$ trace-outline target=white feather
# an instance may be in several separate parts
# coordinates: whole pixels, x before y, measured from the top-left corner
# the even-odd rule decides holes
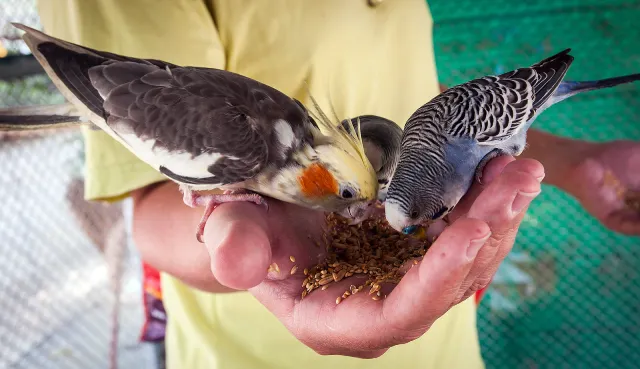
[[[292,147],[295,139],[294,133],[289,123],[284,120],[280,119],[275,122],[274,126],[277,136],[278,140],[281,144],[283,146],[288,149]]]
[[[165,167],[178,175],[195,178],[204,178],[213,176],[208,170],[208,167],[214,164],[223,156],[234,160],[239,160],[235,157],[228,157],[218,153],[202,154],[194,157],[190,154],[185,152],[180,153],[168,151],[167,149],[160,147],[154,147],[156,140],[153,139],[143,140],[134,134],[121,134],[122,139],[124,139],[135,154],[143,160],[157,169],[161,166]]]

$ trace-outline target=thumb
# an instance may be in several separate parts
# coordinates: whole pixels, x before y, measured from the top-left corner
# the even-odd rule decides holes
[[[272,257],[268,226],[265,210],[260,207],[247,202],[233,202],[220,205],[213,211],[206,224],[204,234],[204,242],[211,258],[211,270],[218,282],[227,287],[240,290],[246,290],[259,284],[265,279]]]
[[[467,218],[461,218],[444,230],[428,251],[421,262],[407,273],[384,302],[383,309],[383,315],[397,327],[407,331],[423,331],[451,307],[460,288],[471,268],[479,251],[491,234],[489,227],[485,222],[479,220]]]

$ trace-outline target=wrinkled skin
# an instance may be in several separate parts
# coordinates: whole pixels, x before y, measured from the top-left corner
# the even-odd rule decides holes
[[[488,284],[501,262],[512,248],[520,223],[529,204],[539,192],[544,171],[539,162],[529,159],[515,160],[509,156],[492,160],[485,170],[482,186],[476,183],[450,216],[451,225],[440,235],[421,263],[411,269],[394,290],[388,285],[383,290],[389,294],[386,300],[374,301],[366,294],[355,295],[337,306],[334,299],[354,281],[347,279],[323,291],[316,291],[300,301],[303,269],[316,263],[322,250],[314,245],[312,238],[320,238],[325,215],[270,199],[268,213],[262,208],[250,203],[230,203],[221,205],[214,211],[206,225],[204,238],[210,257],[210,268],[218,283],[234,289],[247,290],[284,324],[295,337],[320,354],[335,354],[366,358],[378,357],[392,346],[412,341],[425,333],[436,320],[454,306]],[[294,255],[299,272],[290,275],[290,255]],[[280,273],[266,271],[273,261],[281,268]]]

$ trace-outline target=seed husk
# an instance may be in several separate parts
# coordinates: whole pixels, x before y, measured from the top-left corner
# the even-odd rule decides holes
[[[294,256],[292,254],[289,258],[291,262],[295,262],[296,260]]]
[[[268,269],[267,272],[274,272],[279,273],[280,271],[279,266],[275,262],[271,264]]]
[[[298,269],[297,265],[294,265],[291,269],[290,273],[291,275],[295,274],[295,273],[297,270]]]

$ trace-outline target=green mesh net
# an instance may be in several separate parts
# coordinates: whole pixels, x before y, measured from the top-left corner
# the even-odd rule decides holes
[[[550,186],[544,186],[542,193],[529,210],[512,252],[501,267],[480,305],[478,326],[484,357],[488,368],[640,368],[640,238],[622,236],[609,231],[583,210],[573,198]],[[429,5],[434,18],[436,57],[441,83],[451,86],[488,74],[504,72],[520,66],[527,66],[570,46],[576,59],[568,73],[568,79],[587,80],[640,72],[640,2],[591,0],[526,1],[431,0]],[[636,83],[576,96],[548,110],[534,123],[535,127],[559,135],[596,141],[620,139],[640,140],[640,86]]]

